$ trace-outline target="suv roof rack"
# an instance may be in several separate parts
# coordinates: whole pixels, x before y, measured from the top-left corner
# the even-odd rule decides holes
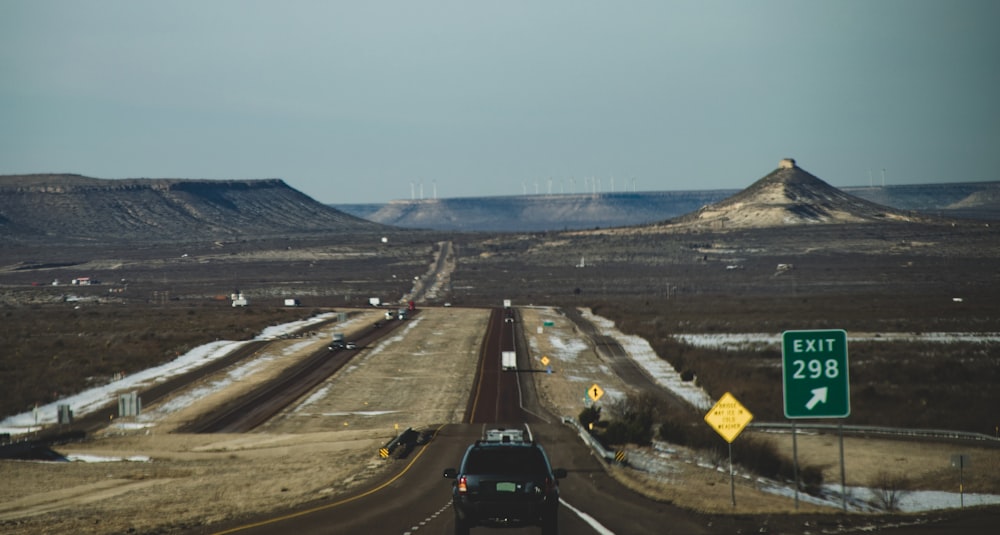
[[[482,440],[477,441],[477,443],[525,443],[524,431],[519,429],[510,429],[498,428],[496,429],[489,429],[484,432],[484,436]]]

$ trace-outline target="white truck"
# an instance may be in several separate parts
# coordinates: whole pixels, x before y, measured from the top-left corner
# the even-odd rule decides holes
[[[516,351],[501,351],[501,369],[504,371],[508,371],[517,370],[516,357]]]
[[[343,333],[334,333],[332,339],[331,344],[328,348],[329,350],[344,349],[345,347],[345,339]]]

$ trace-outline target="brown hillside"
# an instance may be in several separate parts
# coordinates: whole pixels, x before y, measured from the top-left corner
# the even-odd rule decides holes
[[[669,222],[671,226],[721,229],[754,228],[818,224],[857,223],[884,221],[915,221],[919,219],[915,214],[880,205],[843,192],[797,166],[793,159],[785,159],[780,163],[779,168],[760,179],[740,193]]]
[[[0,177],[0,239],[18,241],[67,241],[90,240],[113,241],[188,241],[192,239],[230,239],[312,233],[372,230],[384,227],[344,213],[314,200],[277,179],[247,180],[128,179],[122,180],[98,179],[74,175],[19,175]]]

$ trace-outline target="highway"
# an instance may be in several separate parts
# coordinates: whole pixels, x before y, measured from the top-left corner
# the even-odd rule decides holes
[[[671,525],[672,532],[690,534],[711,533],[694,515],[674,507],[648,499],[626,488],[607,475],[602,463],[583,443],[573,428],[563,424],[545,412],[534,397],[529,372],[500,371],[500,351],[513,349],[517,344],[516,323],[504,322],[500,309],[493,311],[484,336],[475,385],[471,394],[465,423],[445,425],[436,430],[431,440],[411,451],[391,474],[348,495],[306,505],[299,509],[191,531],[198,534],[353,534],[396,535],[420,533],[445,534],[454,532],[454,521],[450,503],[451,482],[442,477],[443,469],[458,466],[466,447],[480,437],[485,428],[523,426],[546,448],[553,466],[565,468],[569,474],[560,484],[563,503],[559,520],[561,533],[617,535],[664,533],[664,525]],[[537,528],[503,530],[512,535],[537,533]],[[336,459],[317,459],[317,462],[336,462]]]
[[[348,363],[356,353],[354,350],[321,348],[298,364],[289,368],[277,378],[245,396],[223,405],[180,428],[177,432],[194,433],[234,433],[250,431],[276,415]],[[355,338],[359,345],[364,346],[374,342],[398,327],[399,321],[373,323]],[[414,316],[419,311],[413,311]]]

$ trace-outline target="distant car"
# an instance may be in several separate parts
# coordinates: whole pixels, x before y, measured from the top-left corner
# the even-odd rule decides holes
[[[347,349],[352,350],[357,349],[357,346],[355,342],[347,342],[344,344],[344,348]]]
[[[328,350],[332,351],[335,350],[344,349],[345,347],[345,343],[340,341],[333,341],[329,347],[328,345]]]
[[[522,430],[488,430],[486,436],[467,448],[459,469],[449,468],[444,470],[443,477],[454,480],[452,493],[456,535],[469,535],[471,528],[479,526],[501,527],[540,526],[544,535],[558,534],[559,485],[557,480],[566,477],[565,469],[552,469],[544,449],[536,443],[524,440]]]

